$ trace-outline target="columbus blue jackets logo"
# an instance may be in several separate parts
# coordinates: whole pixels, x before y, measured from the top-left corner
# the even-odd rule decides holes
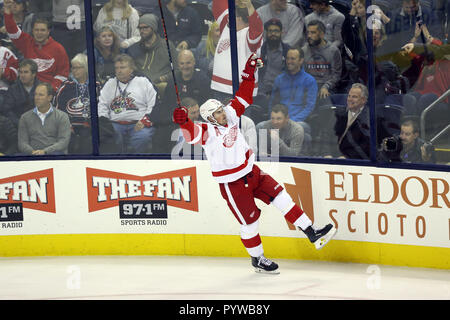
[[[66,109],[69,115],[73,117],[78,117],[89,118],[90,116],[90,103],[89,98],[83,97],[77,97],[69,100],[67,103]]]
[[[134,103],[134,98],[130,97],[128,92],[123,95],[122,95],[115,97],[110,106],[111,110],[116,114],[118,114],[124,111],[132,110],[137,111],[138,109]]]

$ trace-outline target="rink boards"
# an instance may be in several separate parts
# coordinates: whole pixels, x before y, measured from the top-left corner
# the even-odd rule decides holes
[[[212,178],[209,165],[206,161],[168,160],[70,160],[64,161],[42,161],[2,162],[0,176],[0,256],[93,255],[189,255],[212,256],[247,256],[239,237],[240,227],[222,198],[217,184]],[[303,234],[287,223],[278,210],[257,200],[262,213],[260,220],[260,231],[266,255],[275,258],[335,261],[427,267],[450,269],[450,173],[368,167],[294,163],[262,162],[258,166],[277,180],[318,226],[332,221],[338,229],[335,239],[320,251],[316,251]]]

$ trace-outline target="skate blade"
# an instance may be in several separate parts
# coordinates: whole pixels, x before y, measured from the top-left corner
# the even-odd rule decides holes
[[[333,228],[325,235],[321,238],[316,241],[315,244],[316,249],[319,250],[323,247],[333,238],[337,231],[337,230],[333,225]]]
[[[254,268],[256,273],[267,274],[278,274],[280,273],[279,269],[278,269],[271,271],[267,271],[263,269],[258,268]]]

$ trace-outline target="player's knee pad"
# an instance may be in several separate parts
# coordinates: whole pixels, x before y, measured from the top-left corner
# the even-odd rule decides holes
[[[258,220],[248,225],[241,225],[241,238],[245,239],[249,239],[254,237],[259,234],[259,222]]]
[[[273,199],[272,204],[284,214],[285,213],[289,211],[295,204],[292,199],[286,191],[287,190],[283,190]]]

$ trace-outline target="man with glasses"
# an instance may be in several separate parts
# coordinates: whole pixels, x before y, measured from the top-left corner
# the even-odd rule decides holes
[[[98,116],[106,118],[110,120],[115,131],[117,143],[121,149],[121,153],[145,153],[151,151],[154,129],[153,124],[149,117],[156,103],[157,94],[151,82],[145,77],[135,75],[136,67],[134,63],[133,58],[126,54],[121,54],[115,58],[115,70],[116,76],[108,80],[105,84],[100,93],[98,108]]]

